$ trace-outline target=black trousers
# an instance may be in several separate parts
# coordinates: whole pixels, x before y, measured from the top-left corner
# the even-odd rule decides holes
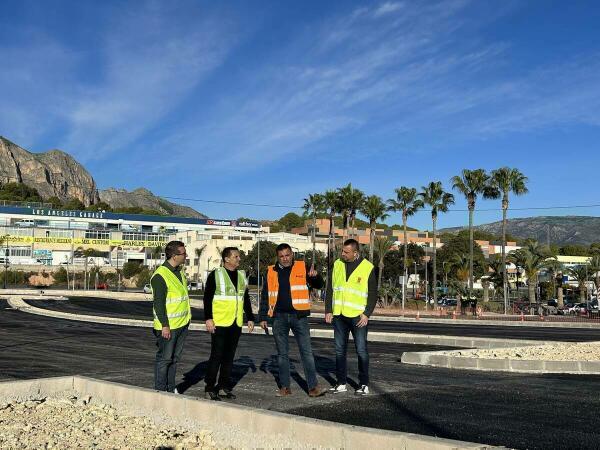
[[[231,389],[231,375],[235,353],[241,332],[241,327],[238,327],[235,323],[228,327],[216,327],[215,331],[211,336],[211,352],[205,379],[205,392],[213,391],[216,392],[220,389]],[[219,374],[218,384],[216,384],[217,374]]]

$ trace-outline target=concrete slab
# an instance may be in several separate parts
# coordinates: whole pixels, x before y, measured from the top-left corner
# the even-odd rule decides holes
[[[79,395],[91,395],[93,399],[112,406],[126,413],[142,414],[155,420],[170,421],[175,425],[192,424],[196,419],[204,424],[208,423],[215,429],[225,426],[234,426],[254,433],[254,437],[260,442],[261,436],[267,436],[275,432],[293,442],[331,448],[369,448],[434,449],[444,450],[464,448],[471,449],[481,449],[498,448],[474,443],[429,437],[412,434],[359,427],[230,404],[193,399],[183,396],[156,392],[152,390],[75,376],[32,380],[0,382],[0,401],[37,399],[62,392],[66,390]],[[194,412],[199,413],[198,417],[194,417]]]

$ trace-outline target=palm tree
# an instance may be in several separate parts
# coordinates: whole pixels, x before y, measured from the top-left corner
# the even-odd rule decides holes
[[[454,176],[451,180],[454,189],[464,195],[467,201],[469,214],[469,283],[468,288],[470,297],[473,287],[473,249],[474,245],[473,230],[473,219],[477,196],[484,193],[486,187],[489,179],[489,176],[484,169],[480,169],[472,170],[464,169],[461,176]]]
[[[200,280],[200,261],[201,257],[205,250],[207,246],[206,244],[205,244],[200,247],[196,247],[194,250],[195,258],[196,258],[198,262],[197,267],[196,281],[199,282]]]
[[[503,292],[505,307],[505,314],[508,314],[508,278],[506,268],[506,230],[507,212],[509,205],[509,194],[522,195],[528,192],[526,185],[528,179],[516,168],[503,167],[492,171],[489,181],[484,193],[484,198],[495,199],[502,197],[502,260],[504,269],[503,272]]]
[[[342,240],[346,239],[349,222],[352,206],[351,204],[353,195],[353,188],[350,182],[347,186],[337,189],[337,210],[342,216]]]
[[[396,212],[401,211],[402,215],[403,229],[403,239],[404,255],[403,259],[404,271],[404,277],[402,301],[402,307],[404,310],[406,297],[406,286],[408,278],[408,256],[407,252],[408,248],[407,235],[407,219],[415,214],[420,209],[424,207],[423,203],[419,198],[416,189],[403,186],[395,189],[396,195],[396,199],[389,199],[388,201],[389,209]]]
[[[585,302],[586,298],[585,292],[586,288],[586,282],[589,277],[588,269],[587,265],[580,265],[578,266],[570,267],[566,269],[567,274],[573,277],[578,282],[578,286],[580,291],[580,302]]]
[[[357,189],[353,189],[348,199],[350,208],[350,214],[349,218],[351,223],[351,237],[356,238],[357,234],[356,233],[355,220],[357,212],[362,208],[365,201],[365,196],[363,192]]]
[[[332,263],[332,258],[333,248],[335,248],[334,220],[335,216],[338,212],[338,195],[336,191],[328,190],[322,195],[323,201],[323,208],[327,211],[329,222],[329,237],[328,241],[327,264],[327,282],[329,282],[329,274]]]
[[[312,266],[315,263],[314,258],[316,247],[316,223],[317,215],[324,211],[324,197],[320,194],[309,194],[308,198],[305,198],[303,208],[306,215],[312,216],[312,237],[313,249]]]
[[[494,286],[494,299],[495,297],[496,288],[503,285],[503,272],[504,266],[501,259],[498,255],[494,255],[489,257],[488,264],[488,279]]]
[[[419,195],[424,204],[429,206],[431,209],[432,224],[433,240],[433,287],[434,305],[437,305],[437,285],[436,236],[436,229],[438,213],[442,212],[443,213],[448,211],[448,207],[452,204],[454,204],[454,197],[451,193],[445,192],[441,182],[437,181],[438,182],[430,182],[427,186],[423,186],[422,191]]]
[[[558,301],[557,288],[557,278],[562,272],[564,270],[562,265],[559,261],[555,259],[547,260],[546,268],[547,272],[550,276],[552,288],[552,293],[551,298],[554,298],[555,295],[557,295],[557,299]],[[559,306],[560,307],[564,306],[561,303]]]
[[[530,303],[536,303],[536,291],[538,280],[538,275],[540,271],[548,266],[548,261],[554,259],[555,261],[555,256],[551,255],[547,247],[539,244],[535,241],[531,241],[526,246],[514,251],[509,254],[509,260],[512,262],[518,261],[519,265],[523,268],[528,281],[528,294]]]
[[[156,269],[157,264],[156,261],[161,255],[163,252],[163,247],[162,245],[158,245],[152,249],[151,255],[153,259],[153,269]]]
[[[381,281],[383,273],[384,267],[384,259],[387,254],[390,250],[395,241],[386,236],[376,236],[374,240],[374,247],[379,259],[378,272],[378,290],[381,285]]]
[[[386,205],[379,196],[373,195],[366,198],[360,210],[363,215],[369,219],[370,229],[370,239],[369,258],[372,263],[373,261],[375,232],[377,223],[377,220],[384,220],[388,217]]]
[[[592,275],[593,273],[594,278],[594,282],[596,290],[596,295],[597,299],[600,288],[600,255],[596,254],[597,255],[592,256],[590,260],[590,271]],[[0,244],[1,246],[1,241]]]

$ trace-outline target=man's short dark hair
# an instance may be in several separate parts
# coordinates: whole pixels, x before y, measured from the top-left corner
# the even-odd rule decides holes
[[[226,247],[222,250],[221,255],[221,256],[223,263],[225,260],[225,258],[230,257],[233,252],[235,251],[239,252],[239,249],[236,247]]]
[[[342,244],[345,246],[352,246],[354,251],[358,252],[359,250],[359,244],[357,240],[353,239],[348,239]]]
[[[285,243],[280,243],[282,244],[277,245],[276,250],[276,254],[277,254],[281,251],[288,249],[293,252],[291,247],[289,244]]]
[[[178,253],[180,248],[185,246],[184,242],[178,241],[171,241],[169,242],[168,242],[165,248],[165,256],[167,260],[171,258]]]

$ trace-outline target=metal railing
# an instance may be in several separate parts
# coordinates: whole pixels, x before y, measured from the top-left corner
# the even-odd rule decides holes
[[[52,203],[38,202],[20,201],[0,200],[0,206],[24,207],[31,208],[52,208]]]

